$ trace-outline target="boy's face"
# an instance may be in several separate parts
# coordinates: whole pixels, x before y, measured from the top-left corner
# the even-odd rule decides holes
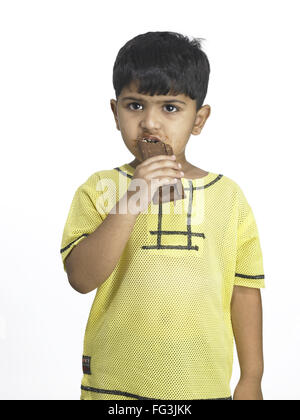
[[[139,94],[135,83],[131,83],[131,85],[123,89],[117,101],[113,99],[111,101],[111,108],[114,114],[117,127],[121,132],[122,137],[127,147],[134,156],[140,161],[142,160],[137,147],[137,139],[149,136],[154,136],[167,144],[171,145],[178,162],[185,161],[185,148],[191,134],[199,135],[206,121],[210,114],[210,106],[206,105],[196,112],[196,101],[183,94],[177,95],[156,95],[152,96]]]

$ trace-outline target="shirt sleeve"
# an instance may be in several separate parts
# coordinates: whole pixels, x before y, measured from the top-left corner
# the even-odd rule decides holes
[[[103,222],[106,216],[102,195],[101,179],[92,175],[86,182],[77,189],[74,195],[69,211],[65,225],[62,238],[60,251],[62,259],[64,270],[66,273],[65,260],[72,250],[78,243],[86,238],[90,233],[94,232],[99,225]]]
[[[237,234],[237,246],[236,265],[234,285],[255,288],[265,288],[265,279],[263,263],[263,257],[260,242],[258,229],[252,209],[247,200],[244,194],[240,188],[238,188],[239,216]]]

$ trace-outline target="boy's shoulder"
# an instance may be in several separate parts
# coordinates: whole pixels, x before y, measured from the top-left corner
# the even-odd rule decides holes
[[[100,195],[104,200],[108,199],[111,203],[122,194],[122,193],[126,191],[128,183],[128,179],[132,177],[128,174],[126,174],[125,170],[122,170],[123,166],[119,167],[115,167],[111,169],[104,169],[94,172],[83,182],[79,186],[77,190],[80,195],[84,195],[89,197],[93,203],[98,202]]]
[[[247,200],[243,191],[243,189],[238,181],[228,176],[223,175],[222,177],[223,179],[224,191],[225,193],[225,190],[233,196],[238,204],[240,205],[244,205],[247,201]]]
[[[238,182],[234,179],[226,175],[222,175],[223,180],[224,184],[225,185],[229,188],[230,188],[234,191],[240,190],[241,188]]]
[[[80,186],[80,187],[84,187],[85,186],[93,188],[97,187],[97,183],[98,184],[105,179],[110,179],[117,180],[118,176],[118,168],[114,168],[110,169],[105,169],[96,171],[89,175],[86,179]]]
[[[204,188],[209,188],[209,187],[214,185],[219,186],[217,190],[218,194],[235,194],[240,192],[241,188],[238,182],[234,179],[228,176],[223,174],[215,171],[209,171],[208,176],[204,177]]]

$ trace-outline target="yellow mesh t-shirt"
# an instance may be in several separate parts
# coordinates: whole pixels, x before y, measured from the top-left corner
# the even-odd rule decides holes
[[[239,186],[228,177],[211,172],[205,177],[191,180],[182,178],[186,199],[159,205],[149,204],[148,210],[138,215],[134,228],[121,257],[110,277],[98,288],[90,313],[85,334],[83,354],[83,377],[81,387],[81,399],[115,400],[132,399],[216,399],[231,398],[230,384],[233,358],[233,336],[230,313],[230,304],[234,285],[256,288],[264,288],[264,269],[258,231],[252,210]],[[96,229],[128,188],[135,170],[130,165],[125,164],[117,168],[95,172],[76,190],[64,229],[61,247],[62,263],[74,247]]]

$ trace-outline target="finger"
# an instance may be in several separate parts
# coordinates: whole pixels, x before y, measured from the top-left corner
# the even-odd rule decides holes
[[[152,163],[155,162],[161,161],[162,160],[166,160],[175,161],[176,159],[177,158],[173,156],[175,155],[169,156],[171,155],[156,155],[158,156],[154,156],[147,159],[142,163],[143,166],[147,166]]]

